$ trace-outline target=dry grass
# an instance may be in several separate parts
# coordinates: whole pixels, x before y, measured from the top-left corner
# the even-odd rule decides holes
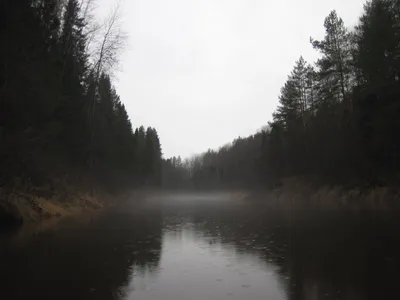
[[[335,210],[339,209],[354,210],[374,210],[387,211],[400,208],[400,192],[398,187],[372,187],[364,189],[358,188],[348,189],[338,186],[314,186],[308,182],[291,178],[283,181],[281,186],[269,192],[266,201],[271,205],[275,205],[281,208],[294,209],[315,208],[327,210]]]
[[[12,206],[12,210],[15,212],[15,216],[22,219],[24,223],[37,223],[44,220],[57,219],[68,216],[80,214],[86,212],[101,210],[107,202],[108,198],[102,197],[100,202],[99,198],[92,197],[87,194],[75,194],[73,198],[66,202],[58,201],[56,197],[49,199],[42,197],[34,196],[24,193],[15,193],[17,192],[8,195],[6,200],[9,206]]]

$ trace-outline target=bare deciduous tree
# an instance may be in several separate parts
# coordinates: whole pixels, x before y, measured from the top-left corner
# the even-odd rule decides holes
[[[93,28],[93,37],[89,46],[92,51],[91,59],[93,75],[93,85],[92,94],[90,95],[91,101],[89,109],[90,140],[89,161],[90,168],[93,168],[95,163],[93,153],[93,144],[95,132],[94,123],[95,116],[96,96],[97,93],[99,80],[102,73],[106,73],[111,76],[115,67],[117,66],[119,54],[124,47],[126,39],[126,34],[121,30],[120,13],[120,3],[119,1],[108,17],[101,26]],[[91,193],[95,194],[94,185]],[[90,3],[91,0],[86,0]]]
[[[93,44],[89,47],[92,49],[93,53],[91,57],[92,61],[92,66],[94,78],[94,87],[91,98],[90,112],[89,110],[91,127],[93,122],[95,107],[95,99],[99,78],[102,73],[108,73],[108,75],[112,75],[113,69],[118,63],[118,57],[125,44],[126,38],[126,34],[122,31],[119,12],[120,12],[120,3],[119,1],[105,21],[104,21],[102,26],[97,28],[95,31],[96,38],[93,39]],[[92,0],[85,0],[90,4]]]
[[[121,29],[120,7],[120,3],[119,1],[110,14],[103,23],[96,31],[96,36],[93,40],[91,47],[93,52],[92,55],[92,60],[93,68],[95,71],[95,77],[98,79],[101,73],[105,72],[112,75],[114,69],[118,63],[118,58],[121,51],[124,48],[126,40],[126,33]]]
[[[82,13],[82,17],[86,22],[85,30],[86,42],[86,52],[88,53],[89,57],[93,57],[93,53],[90,52],[97,35],[98,35],[101,28],[101,26],[98,22],[95,17],[96,4],[95,0],[82,0],[80,4],[80,10]]]

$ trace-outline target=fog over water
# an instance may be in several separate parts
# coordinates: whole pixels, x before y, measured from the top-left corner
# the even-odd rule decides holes
[[[0,257],[3,273],[9,275],[2,279],[2,294],[13,295],[13,299],[25,299],[29,297],[45,299],[261,299],[376,299],[395,295],[400,291],[397,282],[399,266],[399,237],[391,233],[398,227],[394,222],[365,215],[324,213],[310,215],[290,214],[286,211],[260,209],[259,200],[246,198],[243,194],[230,192],[204,193],[157,193],[88,220],[75,219],[63,222],[51,230],[38,232],[35,236],[20,232],[2,237]]]

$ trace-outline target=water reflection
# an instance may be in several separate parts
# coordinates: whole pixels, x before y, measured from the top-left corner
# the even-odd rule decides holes
[[[203,195],[174,197],[165,196],[118,210],[96,218],[91,223],[72,222],[17,243],[7,236],[0,240],[1,289],[6,299],[119,299],[164,299],[286,299],[290,300],[337,299],[369,299],[396,298],[400,291],[398,283],[400,267],[399,225],[397,221],[375,215],[360,214],[270,211],[248,202],[229,201],[229,195],[219,194],[209,198]]]
[[[254,215],[251,211],[246,211],[243,206],[213,202],[202,201],[197,198],[185,202],[181,197],[178,205],[170,200],[162,206],[163,229],[162,252],[159,271],[157,277],[150,279],[146,276],[135,274],[126,290],[126,295],[123,299],[266,299],[285,299],[288,283],[287,276],[280,274],[278,266],[272,258],[277,252],[273,253],[261,241],[268,240],[269,235],[262,235],[266,223],[259,219],[252,223]],[[265,250],[270,251],[267,259]]]
[[[16,245],[10,242],[4,241],[0,252],[0,263],[3,275],[1,279],[2,293],[9,295],[10,299],[25,299],[29,298],[40,299],[118,299],[124,296],[124,287],[128,286],[133,272],[144,274],[156,272],[159,263],[161,250],[161,225],[159,216],[155,217],[156,213],[134,218],[130,215],[115,212],[109,215],[99,217],[89,223],[73,222],[69,224],[63,224],[56,230],[43,232],[30,238],[23,244],[19,243]]]
[[[160,276],[149,287],[127,295],[126,299],[199,299],[326,299],[380,299],[384,295],[395,297],[399,294],[398,275],[400,258],[398,222],[388,222],[387,216],[369,215],[365,213],[299,212],[265,211],[254,205],[238,205],[204,202],[184,202],[180,200],[179,205],[165,205],[163,209],[163,238]]]
[[[289,299],[371,299],[396,298],[400,290],[397,282],[399,277],[398,273],[400,269],[399,244],[398,227],[397,223],[388,223],[386,217],[382,219],[375,216],[344,214],[339,215],[325,214],[318,217],[296,220],[295,227],[291,228],[289,254],[280,271],[289,275],[291,283]]]
[[[279,278],[274,271],[275,267],[251,253],[246,253],[239,251],[234,244],[223,243],[217,236],[210,236],[201,231],[197,230],[194,223],[185,223],[178,227],[165,229],[163,233],[162,252],[160,264],[160,269],[156,278],[139,275],[134,276],[124,299],[262,299],[267,295],[272,299],[284,299],[279,286]]]

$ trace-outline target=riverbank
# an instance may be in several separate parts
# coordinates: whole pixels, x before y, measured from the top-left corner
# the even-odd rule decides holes
[[[104,194],[93,197],[86,193],[76,193],[69,195],[62,200],[55,199],[36,196],[21,192],[13,192],[6,195],[1,195],[0,200],[0,227],[22,225],[22,224],[39,223],[43,221],[61,219],[70,216],[97,211],[114,204],[115,199],[109,195]]]
[[[269,208],[273,207],[282,209],[301,210],[317,209],[320,210],[338,210],[355,211],[396,212],[400,209],[400,189],[397,185],[377,186],[359,186],[347,187],[339,185],[329,185],[317,184],[311,180],[295,178],[288,178],[281,181],[279,185],[266,191],[258,191],[250,197],[259,200]]]

